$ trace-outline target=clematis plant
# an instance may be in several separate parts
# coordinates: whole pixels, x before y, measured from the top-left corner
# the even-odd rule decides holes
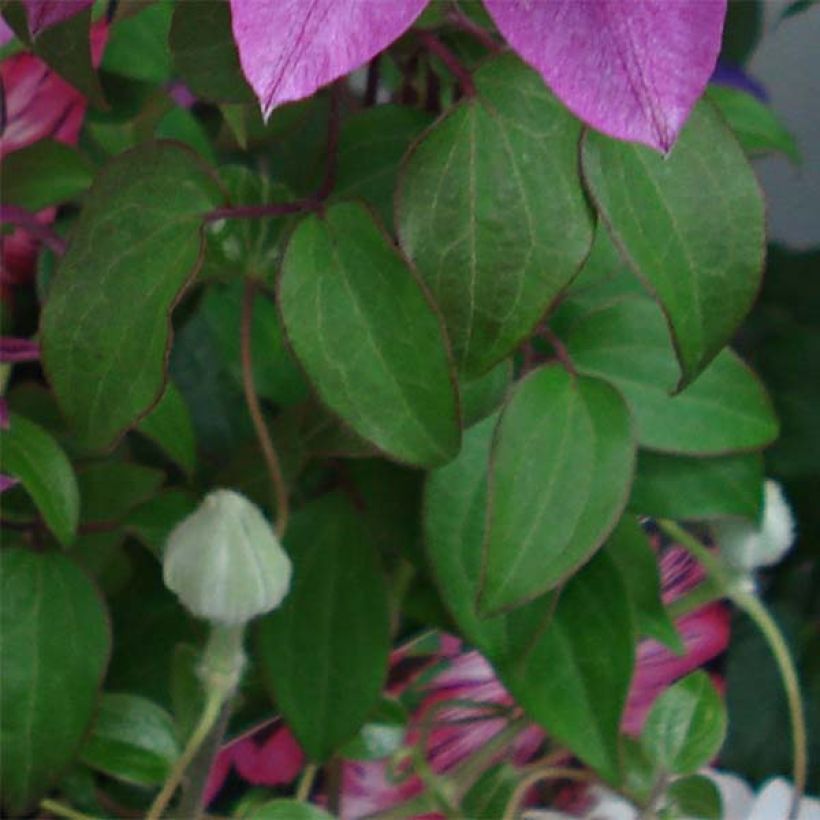
[[[811,488],[820,463],[804,409],[815,406],[811,280],[816,260],[769,247],[753,157],[798,149],[742,62],[750,44],[726,0],[154,0],[0,1],[2,296],[0,360],[0,812],[4,817],[295,818],[588,816],[606,804],[631,816],[720,816],[732,810],[708,772],[716,765],[757,781],[788,773],[788,812],[799,817],[801,795],[817,788],[807,694],[816,690],[816,557],[812,553]]]

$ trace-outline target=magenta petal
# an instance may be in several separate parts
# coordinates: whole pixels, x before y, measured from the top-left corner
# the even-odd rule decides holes
[[[296,0],[231,0],[233,34],[238,47],[243,71],[259,99],[266,118],[277,105],[311,96],[320,87],[357,68],[388,46],[408,28],[427,4],[426,0]]]
[[[28,25],[31,36],[36,36],[39,32],[71,17],[93,4],[93,0],[23,0],[26,11]]]
[[[0,363],[13,363],[31,361],[39,359],[40,353],[38,344],[27,339],[11,337],[0,337]]]
[[[233,763],[239,775],[251,784],[271,787],[289,783],[297,777],[304,764],[304,754],[290,731],[286,728],[278,726],[268,738],[259,743],[254,737],[247,738],[233,747]]]
[[[524,0],[485,0],[486,7],[512,48],[539,71],[552,90],[574,114],[593,127],[614,137],[640,142],[663,151],[669,150],[692,108],[707,85],[719,52],[727,0]]]

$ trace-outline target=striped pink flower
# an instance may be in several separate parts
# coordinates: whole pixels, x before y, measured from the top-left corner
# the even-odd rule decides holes
[[[399,694],[414,685],[422,702],[410,720],[406,744],[418,743],[426,715],[436,709],[434,727],[429,736],[426,753],[430,767],[435,773],[446,774],[488,743],[508,723],[504,717],[487,714],[480,705],[513,707],[513,700],[482,655],[473,650],[464,651],[459,640],[447,635],[442,637],[440,654],[423,659],[409,657],[406,651],[398,650],[391,659],[391,694]],[[729,611],[721,604],[711,604],[678,619],[676,623],[686,651],[680,657],[654,641],[642,641],[638,648],[635,673],[623,719],[623,731],[637,734],[654,699],[676,680],[711,661],[727,648],[729,639]],[[222,749],[211,775],[207,797],[212,800],[232,768],[245,780],[255,785],[282,786],[294,780],[305,760],[287,728],[278,721],[233,742]],[[344,818],[359,818],[403,804],[425,790],[417,775],[391,771],[389,761],[345,761],[343,768],[342,810]],[[663,553],[660,564],[664,598],[668,604],[693,588],[704,578],[701,567],[684,551],[674,546]],[[524,730],[499,757],[522,765],[535,756],[545,739],[543,731],[535,725]],[[402,673],[407,665],[413,670],[409,675]],[[430,674],[438,663],[442,671]],[[469,701],[473,708],[456,701]],[[452,707],[440,706],[453,701]]]

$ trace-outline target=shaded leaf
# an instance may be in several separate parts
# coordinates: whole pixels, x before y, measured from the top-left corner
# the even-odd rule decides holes
[[[730,516],[737,516],[757,521],[762,502],[763,462],[759,454],[734,455],[711,458],[693,458],[640,451],[629,506],[634,512],[653,517],[677,520],[705,520]]]
[[[36,505],[45,522],[64,546],[70,545],[75,536],[79,517],[80,497],[74,472],[66,455],[49,433],[38,425],[17,414],[11,414],[9,426],[6,430],[0,426],[0,471],[20,480]]]
[[[625,506],[633,473],[636,449],[629,412],[619,393],[604,382],[584,377],[574,377],[558,365],[537,369],[514,389],[502,413],[494,443],[489,488],[489,508],[479,609],[486,614],[517,606],[557,586],[597,551],[615,524]]]
[[[302,508],[292,519],[285,542],[294,564],[293,584],[280,609],[261,619],[257,654],[277,704],[304,751],[315,761],[324,762],[359,730],[378,700],[386,676],[389,647],[389,627],[385,583],[375,547],[354,510],[343,497],[331,494]]]
[[[545,81],[568,108],[592,126],[619,139],[642,142],[664,152],[670,149],[688,114],[703,91],[714,68],[719,51],[727,0],[667,0],[663,4],[641,3],[612,4],[602,0],[552,0],[547,3],[522,3],[517,0],[485,0],[485,6],[508,43],[541,73]]]
[[[137,427],[138,431],[156,443],[164,453],[186,473],[192,474],[196,466],[196,450],[194,432],[189,412],[179,389],[170,380],[160,400],[148,415],[144,417]]]
[[[697,671],[677,682],[659,696],[653,705],[641,733],[641,743],[648,756],[663,772],[675,774],[691,774],[710,761],[719,750],[726,732],[726,712],[722,700],[706,672]]]
[[[671,783],[665,794],[664,810],[668,812],[672,818],[685,817],[697,818],[701,820],[720,820],[725,816],[722,805],[721,794],[715,782],[708,777],[701,775],[693,775],[688,777],[678,779]]]
[[[101,65],[106,71],[136,80],[151,83],[163,83],[170,78],[172,67],[171,55],[168,46],[168,36],[174,4],[169,0],[157,0],[138,9],[135,14],[117,21],[112,27]]]
[[[0,765],[3,787],[2,803],[14,815],[24,815],[62,774],[76,754],[92,716],[110,650],[110,633],[107,615],[101,597],[87,576],[62,554],[8,549],[0,553],[2,589],[0,613],[0,663],[3,669],[3,684],[0,695]]]
[[[125,782],[148,786],[157,786],[163,783],[180,753],[172,718],[166,711],[151,701],[140,696],[121,693],[107,693],[102,697],[91,733],[81,751],[81,759],[91,768]]]
[[[200,218],[219,201],[220,192],[207,170],[185,149],[171,143],[148,143],[115,158],[97,178],[74,230],[68,252],[62,258],[41,319],[42,360],[61,407],[84,443],[99,447],[107,446],[146,413],[160,396],[164,381],[165,360],[170,340],[169,313],[196,268],[201,253]]]
[[[592,225],[578,175],[577,147],[581,127],[545,89],[539,77],[510,55],[491,60],[474,75],[479,95],[465,100],[426,133],[404,161],[397,200],[397,221],[402,247],[417,266],[445,318],[457,363],[467,377],[476,377],[510,354],[529,333],[578,269],[592,242]]]
[[[42,30],[62,22],[74,16],[93,3],[93,0],[23,0],[29,30],[32,36],[36,37]]]
[[[757,378],[735,354],[728,350],[723,351],[692,384],[676,395],[671,395],[680,373],[661,311],[649,298],[624,297],[587,314],[574,325],[567,340],[567,346],[574,363],[581,371],[601,377],[615,384],[626,399],[636,420],[639,444],[649,449],[691,455],[718,455],[763,447],[776,438],[778,426],[766,392]]]
[[[246,817],[256,820],[332,820],[332,816],[320,808],[312,804],[292,799],[277,799],[252,808],[252,814],[240,814],[239,818]]]
[[[338,204],[328,209],[323,218],[311,215],[298,225],[288,245],[279,286],[281,312],[290,343],[323,401],[355,430],[394,458],[416,465],[438,464],[451,458],[459,447],[458,403],[443,331],[437,317],[412,272],[363,207],[355,204]]]
[[[617,142],[588,132],[582,149],[582,171],[595,203],[630,265],[656,295],[668,318],[682,370],[681,386],[692,381],[729,341],[752,304],[760,285],[764,242],[764,217],[761,191],[745,156],[722,119],[708,103],[701,103],[694,111],[671,154],[664,158],[645,148]],[[686,4],[693,8],[708,3]]]
[[[165,475],[162,471],[130,462],[100,461],[82,468],[77,475],[81,498],[81,517],[83,521],[108,522],[115,522],[124,518],[131,510],[152,498],[158,491],[165,479]]]

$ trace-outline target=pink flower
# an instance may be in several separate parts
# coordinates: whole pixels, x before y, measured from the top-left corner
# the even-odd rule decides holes
[[[418,743],[426,715],[436,709],[426,751],[431,770],[444,774],[475,753],[508,724],[505,717],[484,713],[479,704],[513,708],[515,703],[495,675],[489,663],[476,651],[463,651],[460,641],[444,634],[439,654],[426,659],[410,658],[405,650],[397,650],[392,657],[390,694],[399,694],[416,685],[422,702],[411,719],[405,744]],[[680,618],[676,623],[686,650],[680,657],[654,641],[642,641],[638,648],[635,673],[622,724],[623,731],[637,735],[655,698],[673,682],[716,657],[729,645],[729,612],[722,604],[711,604]],[[257,785],[284,785],[295,779],[305,759],[286,727],[277,722],[274,729],[267,728],[232,742],[221,751],[211,775],[207,798],[215,796],[232,767],[247,781]],[[423,792],[424,785],[416,775],[391,772],[389,761],[348,761],[344,763],[342,805],[344,818],[358,818],[399,805]],[[673,546],[663,553],[660,564],[664,598],[667,603],[679,598],[703,580],[703,570],[684,550]],[[499,757],[523,764],[534,757],[546,736],[540,728],[533,726],[524,730]],[[447,708],[440,705],[455,701],[471,701],[475,708],[459,703]],[[412,673],[397,680],[406,665],[411,665]],[[432,676],[428,674],[437,663],[442,670]]]
[[[0,162],[7,155],[42,139],[49,138],[69,144],[76,144],[85,116],[87,101],[83,95],[51,69],[42,60],[30,53],[18,53],[0,63],[0,79],[5,92],[6,126],[0,137]],[[37,242],[21,228],[8,235],[3,235],[0,256],[0,290],[27,282],[33,273],[37,250]],[[101,59],[107,35],[107,27],[102,24],[91,27],[92,56],[96,66]],[[38,214],[38,220],[49,225],[56,215],[56,209],[48,208]]]

